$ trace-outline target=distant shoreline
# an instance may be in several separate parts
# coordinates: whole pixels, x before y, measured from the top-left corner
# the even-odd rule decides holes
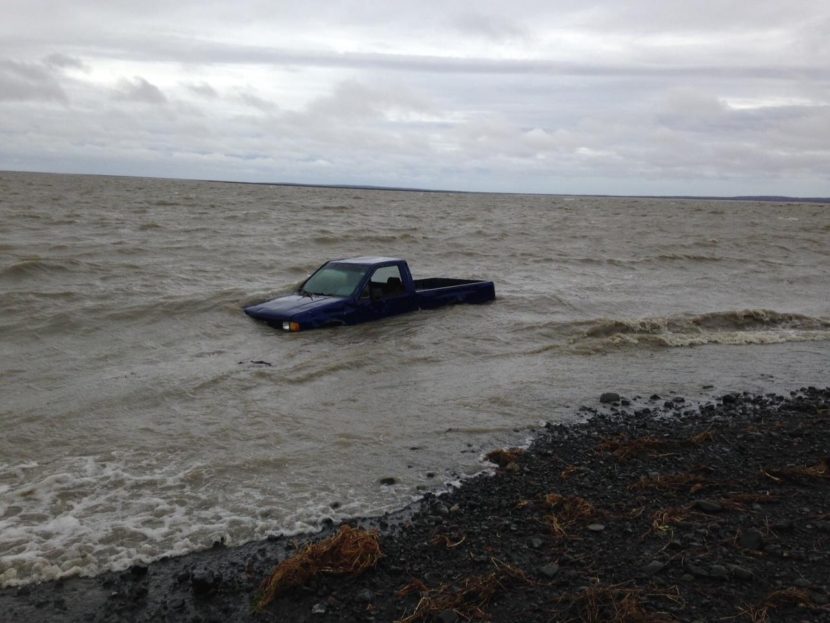
[[[204,182],[224,184],[241,184],[245,185],[287,187],[377,191],[464,194],[485,195],[519,195],[562,198],[567,197],[638,199],[690,200],[743,201],[824,204],[830,204],[830,197],[797,197],[782,195],[746,195],[728,196],[706,195],[678,195],[618,194],[518,192],[498,191],[478,191],[432,188],[400,187],[364,184],[318,184],[295,182],[275,182],[241,181],[201,178],[173,178],[118,174],[76,173],[37,171],[0,170],[0,173],[58,175],[144,179],[148,179],[191,182]]]

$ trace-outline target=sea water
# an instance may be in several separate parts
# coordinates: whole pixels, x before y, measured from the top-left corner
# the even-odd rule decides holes
[[[599,393],[612,390],[627,396],[676,393],[701,401],[733,390],[786,391],[805,385],[827,385],[830,373],[830,205],[804,203],[444,193],[279,186],[0,172],[0,585],[15,585],[75,574],[89,574],[208,547],[221,538],[228,544],[314,529],[325,519],[377,514],[402,507],[422,493],[483,469],[482,452],[499,445],[521,443],[540,422],[574,419],[580,405],[598,406]],[[424,311],[358,326],[285,334],[245,317],[241,307],[288,292],[324,260],[359,255],[406,257],[416,278],[440,276],[494,280],[498,299],[491,304]]]

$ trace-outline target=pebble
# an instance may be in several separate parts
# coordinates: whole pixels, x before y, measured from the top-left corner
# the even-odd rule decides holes
[[[745,549],[760,550],[764,548],[764,541],[763,536],[759,531],[752,529],[742,533],[741,534],[738,540],[739,546]]]
[[[132,576],[138,577],[145,576],[148,571],[148,567],[144,565],[137,564],[130,567],[129,571]]]
[[[816,605],[821,606],[825,606],[830,604],[830,598],[825,594],[816,591],[812,591],[810,594],[811,599]]]
[[[722,565],[716,564],[709,567],[709,576],[714,578],[723,579],[728,577],[729,573],[726,567]]]
[[[720,512],[724,509],[721,504],[712,500],[702,499],[700,500],[696,500],[694,506],[698,509],[704,512],[709,513],[715,513]]]
[[[743,580],[748,580],[752,579],[753,575],[751,571],[741,566],[732,564],[733,565],[727,565],[727,568],[731,576]]]
[[[221,576],[210,569],[198,568],[192,571],[190,575],[191,586],[194,592],[198,594],[206,594],[215,590],[221,582]]]
[[[436,620],[440,623],[457,623],[459,619],[457,614],[451,610],[443,610],[437,615]]]
[[[559,565],[556,563],[550,563],[539,567],[538,571],[541,575],[547,578],[552,578],[556,576],[559,571]]]
[[[367,589],[362,589],[364,590],[359,591],[356,598],[359,602],[368,603],[374,600],[374,594],[371,590]]]
[[[588,530],[594,532],[600,532],[606,529],[604,524],[596,523],[592,523],[587,526]]]
[[[321,602],[314,604],[311,611],[314,614],[325,614],[327,609],[325,603]]]
[[[643,570],[646,574],[651,575],[660,571],[665,567],[665,564],[657,560],[653,560],[646,565]]]

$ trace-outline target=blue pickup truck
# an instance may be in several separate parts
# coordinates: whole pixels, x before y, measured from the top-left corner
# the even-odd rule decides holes
[[[413,279],[406,261],[398,258],[378,257],[357,257],[326,262],[301,284],[296,293],[244,308],[246,315],[275,327],[292,332],[323,327],[355,324],[421,309],[430,309],[457,303],[483,303],[495,299],[494,282],[445,278]]]

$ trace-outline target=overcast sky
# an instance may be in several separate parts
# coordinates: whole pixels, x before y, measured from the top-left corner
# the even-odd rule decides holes
[[[830,0],[667,0],[283,1],[267,0],[0,0],[0,169],[136,175],[252,181],[374,185],[513,192],[716,195],[771,194],[830,197]]]

